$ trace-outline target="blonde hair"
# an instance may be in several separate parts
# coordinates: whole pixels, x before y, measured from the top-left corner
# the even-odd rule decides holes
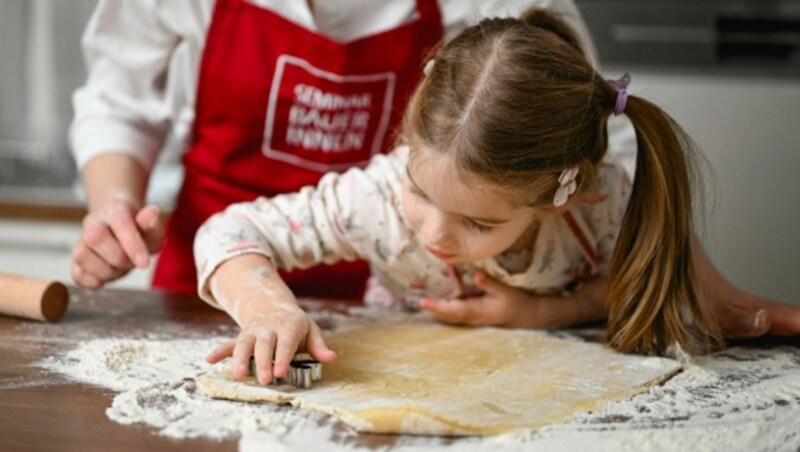
[[[538,208],[551,210],[560,172],[576,165],[579,169],[577,194],[570,196],[567,207],[593,186],[597,168],[607,149],[607,120],[614,111],[617,90],[596,72],[584,55],[575,34],[561,21],[545,11],[529,10],[521,19],[505,18],[487,19],[469,28],[445,46],[434,50],[435,65],[418,87],[406,111],[401,138],[413,148],[420,146],[451,155],[458,171],[468,171],[510,191],[526,194],[525,204]],[[630,200],[612,259],[607,300],[608,315],[607,340],[612,347],[626,352],[661,353],[676,342],[689,353],[703,352],[720,343],[720,334],[706,304],[701,299],[694,277],[692,254],[692,169],[693,144],[679,126],[661,109],[640,97],[629,95],[625,112],[635,127],[637,139],[637,167]]]

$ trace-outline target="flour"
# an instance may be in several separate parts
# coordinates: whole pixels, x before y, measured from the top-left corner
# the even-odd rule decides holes
[[[493,437],[457,439],[370,435],[368,440],[327,416],[279,406],[240,403],[210,399],[197,390],[194,377],[211,369],[204,359],[209,351],[230,336],[186,339],[141,338],[93,338],[77,343],[73,350],[38,363],[42,367],[77,381],[111,389],[118,392],[107,412],[108,418],[123,424],[144,424],[153,428],[155,433],[173,438],[202,437],[216,439],[238,436],[241,451],[366,450],[377,443],[387,450],[414,452],[435,449],[474,452],[504,450],[547,451],[586,450],[798,450],[800,440],[800,350],[787,347],[768,349],[733,348],[709,357],[696,358],[680,375],[628,401],[611,404],[599,412],[579,414],[571,421],[533,431],[525,431]],[[315,320],[329,329],[347,329],[395,314],[360,308],[345,314],[327,311],[314,313]]]
[[[109,388],[119,392],[137,389],[161,381],[179,381],[186,377],[198,374],[210,369],[210,365],[206,364],[204,358],[211,348],[227,338],[221,337],[201,340],[167,340],[103,338],[90,340],[82,343],[75,349],[63,355],[47,359],[39,364],[46,369],[64,374],[72,379],[97,386]]]

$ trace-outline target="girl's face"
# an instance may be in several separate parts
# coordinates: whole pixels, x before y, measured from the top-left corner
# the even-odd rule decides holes
[[[465,263],[489,258],[512,248],[521,248],[531,245],[537,222],[534,209],[529,207],[517,207],[507,193],[476,175],[457,173],[450,157],[423,149],[417,149],[411,156],[408,164],[403,193],[403,210],[412,227],[423,237],[427,250],[436,257],[451,264]]]

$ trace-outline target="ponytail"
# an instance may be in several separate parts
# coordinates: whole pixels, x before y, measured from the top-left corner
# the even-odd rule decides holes
[[[601,127],[595,132],[597,147],[587,147],[585,157],[595,165],[602,160],[607,144],[606,121],[612,113],[626,112],[636,131],[638,154],[633,189],[612,260],[608,294],[608,322],[607,341],[612,347],[625,352],[662,353],[676,343],[687,353],[702,353],[721,344],[720,333],[707,303],[698,289],[693,258],[692,189],[693,145],[689,137],[666,113],[650,102],[631,96],[619,104],[620,96],[627,96],[626,81],[608,82],[598,78],[593,81],[599,85],[595,93]],[[544,10],[530,8],[521,18],[523,22],[555,34],[578,54],[583,55],[579,40],[568,25]]]
[[[608,294],[608,320],[607,341],[612,347],[625,352],[662,353],[676,343],[685,351],[692,354],[705,352],[721,343],[720,334],[707,303],[699,292],[695,273],[691,192],[693,147],[687,135],[667,114],[646,100],[630,96],[625,111],[635,127],[637,142],[637,164],[631,197],[623,222],[612,260]]]

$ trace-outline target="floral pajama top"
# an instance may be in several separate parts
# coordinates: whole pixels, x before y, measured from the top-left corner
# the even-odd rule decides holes
[[[533,247],[529,264],[523,271],[510,271],[502,263],[508,262],[507,256],[499,256],[454,268],[430,254],[425,248],[423,240],[407,223],[401,207],[402,186],[409,149],[403,145],[389,155],[376,155],[365,169],[353,168],[343,173],[327,173],[315,187],[304,187],[299,192],[235,204],[208,219],[198,232],[194,244],[195,261],[197,265],[199,294],[206,302],[216,305],[208,285],[209,276],[224,261],[240,254],[258,253],[268,257],[280,268],[288,270],[363,258],[370,263],[375,277],[381,290],[368,290],[367,297],[384,304],[402,302],[410,303],[422,296],[441,298],[457,297],[475,291],[472,275],[477,268],[505,283],[535,294],[559,293],[586,276],[604,271],[612,255],[630,192],[630,183],[622,168],[608,164],[602,164],[598,171],[599,188],[607,197],[599,203],[577,203],[564,215],[543,220]]]

